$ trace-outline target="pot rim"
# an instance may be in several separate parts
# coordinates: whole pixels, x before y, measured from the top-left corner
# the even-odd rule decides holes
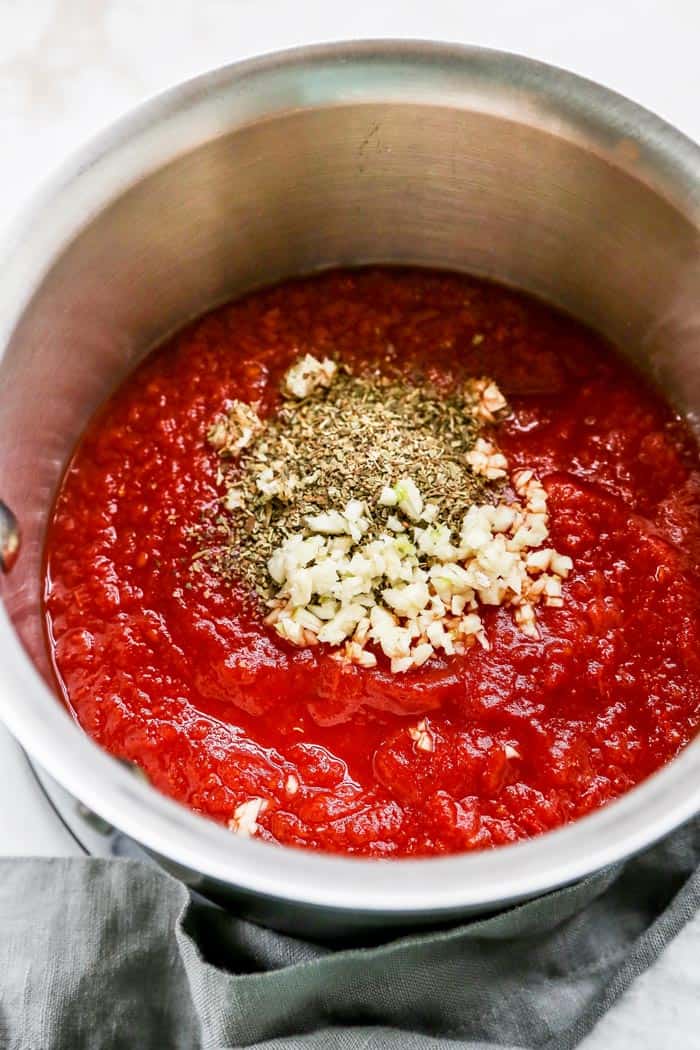
[[[608,161],[627,169],[633,162],[627,152],[614,153],[614,143],[630,138],[638,149],[635,174],[700,224],[700,148],[664,121],[614,92],[573,74],[513,54],[474,47],[406,40],[378,40],[315,45],[271,54],[222,67],[170,89],[137,107],[89,142],[35,196],[9,238],[7,280],[0,309],[0,357],[38,285],[58,255],[94,215],[127,188],[180,153],[247,123],[280,115],[291,107],[389,101],[460,106],[521,119],[602,153]],[[619,799],[572,824],[519,844],[441,858],[374,860],[329,855],[244,840],[157,792],[97,746],[77,725],[30,662],[0,602],[0,716],[27,752],[61,785],[106,820],[154,852],[195,873],[263,896],[333,909],[412,915],[448,913],[496,907],[568,884],[646,847],[700,810],[700,737],[671,763]]]

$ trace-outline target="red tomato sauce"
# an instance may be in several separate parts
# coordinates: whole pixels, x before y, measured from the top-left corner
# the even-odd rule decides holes
[[[439,854],[492,847],[530,837],[584,815],[631,788],[675,755],[694,736],[700,717],[700,478],[698,449],[687,427],[600,337],[537,301],[493,284],[446,273],[380,268],[332,272],[267,289],[207,314],[149,356],[91,421],[64,476],[47,539],[45,605],[48,636],[60,689],[80,725],[109,752],[138,764],[157,788],[201,813],[226,824],[241,801],[260,796],[270,803],[258,819],[260,839],[316,849],[378,857]],[[539,642],[520,634],[508,609],[483,610],[492,650],[435,658],[408,674],[341,666],[322,650],[290,647],[265,627],[243,589],[189,568],[196,545],[188,530],[217,498],[215,454],[204,440],[207,428],[227,399],[261,400],[264,412],[274,412],[280,378],[303,352],[338,354],[354,367],[428,376],[444,388],[470,375],[494,377],[515,411],[496,433],[511,468],[532,467],[549,492],[551,545],[574,560],[574,572],[564,584],[565,607],[538,609]],[[434,752],[418,751],[407,730],[423,715],[435,740]],[[284,789],[290,773],[300,783],[295,795]]]

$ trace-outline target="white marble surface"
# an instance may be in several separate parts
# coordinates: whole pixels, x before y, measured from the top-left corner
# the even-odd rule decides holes
[[[693,0],[485,0],[354,0],[342,4],[321,0],[89,0],[0,0],[0,140],[3,144],[0,172],[0,234],[40,181],[76,146],[136,103],[182,79],[231,60],[274,49],[323,40],[389,36],[454,40],[516,51],[569,68],[621,91],[665,117],[692,137],[700,140],[700,65],[697,54],[700,37],[700,2]],[[700,918],[679,934],[654,968],[638,980],[583,1044],[586,1050],[662,1050],[673,1047],[700,1050]],[[0,853],[12,855],[78,852],[74,843],[50,811],[16,746],[0,728],[0,767],[4,789],[0,795]]]

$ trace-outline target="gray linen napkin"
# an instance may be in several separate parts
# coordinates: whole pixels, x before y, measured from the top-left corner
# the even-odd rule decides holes
[[[191,899],[184,885],[154,867],[134,861],[10,859],[0,861],[0,1047],[9,1050],[97,1050],[108,1048],[175,1050],[240,1047],[277,1050],[443,1050],[453,1047],[564,1050],[575,1046],[636,976],[648,967],[700,905],[700,821],[696,820],[641,856],[582,882],[494,917],[438,932],[406,937],[370,949],[334,950],[264,929]]]

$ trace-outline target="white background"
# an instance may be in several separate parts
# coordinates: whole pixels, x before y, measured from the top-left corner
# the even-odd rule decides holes
[[[213,66],[261,52],[310,42],[361,37],[406,37],[451,40],[511,50],[566,67],[629,95],[700,141],[700,0],[558,0],[375,0],[161,0],[0,0],[0,234],[35,187],[81,142],[135,104],[174,83]],[[700,1048],[700,920],[696,920],[676,939],[653,970],[640,978],[585,1042],[586,1050],[621,1050],[632,1045],[653,1050]],[[48,809],[14,744],[0,728],[0,854],[78,852]]]

